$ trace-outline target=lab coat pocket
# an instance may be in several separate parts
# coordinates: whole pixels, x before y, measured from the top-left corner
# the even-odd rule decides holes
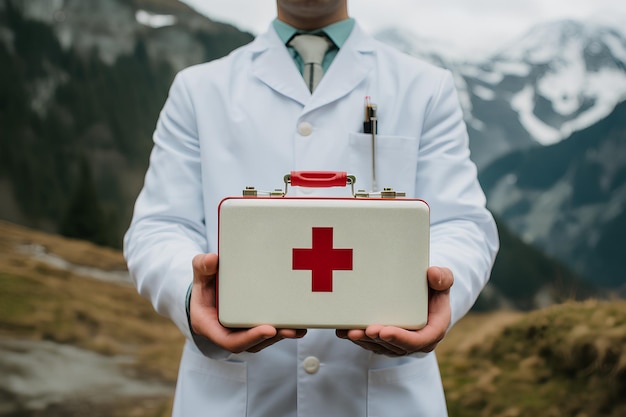
[[[369,371],[368,389],[368,417],[384,417],[388,416],[401,417],[440,417],[447,416],[444,394],[437,362],[434,355],[431,354],[421,358],[414,358],[405,364],[379,369],[373,369]]]
[[[247,392],[246,386],[247,370],[246,362],[219,361],[206,357],[187,344],[184,348],[176,391],[173,417],[216,416],[246,416]]]
[[[414,137],[392,136],[377,135],[375,141],[376,145],[375,156],[376,183],[378,192],[384,188],[392,188],[396,191],[402,191],[407,193],[407,197],[414,197],[415,181],[419,148],[419,139]],[[349,139],[350,153],[350,159],[349,166],[351,174],[357,177],[356,188],[371,191],[373,182],[372,139],[370,134],[356,133],[350,133]]]

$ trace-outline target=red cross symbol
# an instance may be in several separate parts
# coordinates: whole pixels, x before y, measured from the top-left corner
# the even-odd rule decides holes
[[[352,249],[333,249],[333,228],[329,227],[312,227],[312,248],[293,248],[292,267],[293,270],[312,270],[312,292],[333,292],[333,280],[332,278],[334,270],[353,270],[353,262]]]

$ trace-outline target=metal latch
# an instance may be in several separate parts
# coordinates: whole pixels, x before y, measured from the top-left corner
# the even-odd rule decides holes
[[[385,188],[379,192],[375,191],[367,192],[363,190],[354,191],[354,186],[356,182],[356,177],[352,175],[348,175],[344,172],[326,171],[294,171],[284,176],[285,188],[271,191],[264,191],[258,190],[253,186],[247,186],[243,191],[243,197],[250,197],[264,196],[275,197],[283,197],[287,195],[289,185],[316,188],[322,187],[351,186],[351,193],[354,198],[377,198],[390,199],[406,197],[406,192],[397,192],[390,188]]]
[[[391,188],[383,188],[382,192],[367,192],[364,190],[358,190],[355,195],[356,198],[377,198],[390,199],[406,197],[406,192],[399,192],[395,191]]]

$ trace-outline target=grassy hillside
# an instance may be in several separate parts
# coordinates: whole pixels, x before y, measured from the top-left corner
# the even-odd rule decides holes
[[[458,323],[438,349],[451,417],[521,417],[530,416],[613,417],[626,416],[626,301],[604,302],[590,300],[583,302],[569,302],[529,313],[510,311],[471,314]],[[47,416],[111,416],[164,417],[169,415],[178,362],[183,340],[173,325],[153,312],[152,307],[138,295],[131,285],[98,281],[88,277],[88,269],[78,269],[78,264],[108,271],[124,270],[124,262],[119,252],[82,242],[36,232],[0,221],[0,341],[15,340],[47,341],[74,346],[108,357],[132,358],[122,364],[120,371],[138,380],[162,382],[171,388],[165,395],[134,398],[111,398],[94,406],[85,399],[54,404],[42,410],[21,409],[7,413],[0,406],[0,416],[24,417]],[[9,376],[15,369],[0,369],[0,403],[4,406],[14,400],[2,388],[2,375]],[[44,252],[66,260],[72,267],[53,264],[38,255]]]
[[[482,317],[468,317],[450,336],[458,340],[474,336],[474,343],[445,345],[441,357],[443,377],[449,401],[450,416],[459,417],[534,417],[539,416],[570,417],[618,417],[626,414],[626,301],[604,302],[589,300],[584,302],[570,302],[519,315],[497,313]],[[479,341],[470,324],[476,324],[478,329],[489,324],[487,320],[497,324],[494,330]]]
[[[32,256],[33,248],[42,247],[49,253],[59,256],[76,265],[95,266],[105,270],[114,271],[124,267],[124,260],[119,252],[82,242],[36,232],[0,221],[0,340],[23,339],[68,344],[111,357],[120,356],[133,358],[124,364],[121,372],[139,379],[164,381],[173,391],[183,339],[176,328],[168,321],[154,313],[151,305],[137,294],[135,288],[130,285],[108,283],[82,276],[63,268],[57,268]],[[111,398],[111,403],[116,403],[115,407],[103,404],[88,412],[89,416],[167,416],[171,401],[169,396],[163,398],[143,398],[127,401]],[[7,414],[13,416],[61,415],[65,417],[83,415],[84,409],[74,404],[53,406],[38,413]],[[0,369],[0,375],[12,371]]]

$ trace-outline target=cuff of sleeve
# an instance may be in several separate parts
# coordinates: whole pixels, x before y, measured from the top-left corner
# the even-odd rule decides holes
[[[187,320],[189,329],[193,334],[192,326],[191,328],[190,313],[190,303],[192,290],[193,286],[193,282],[189,284],[186,295],[186,310]]]
[[[191,283],[188,288],[186,295],[185,307],[186,311],[188,327],[195,345],[202,354],[216,360],[228,360],[233,354],[230,352],[217,346],[206,338],[194,332],[191,325],[190,312],[190,305],[193,283]]]

